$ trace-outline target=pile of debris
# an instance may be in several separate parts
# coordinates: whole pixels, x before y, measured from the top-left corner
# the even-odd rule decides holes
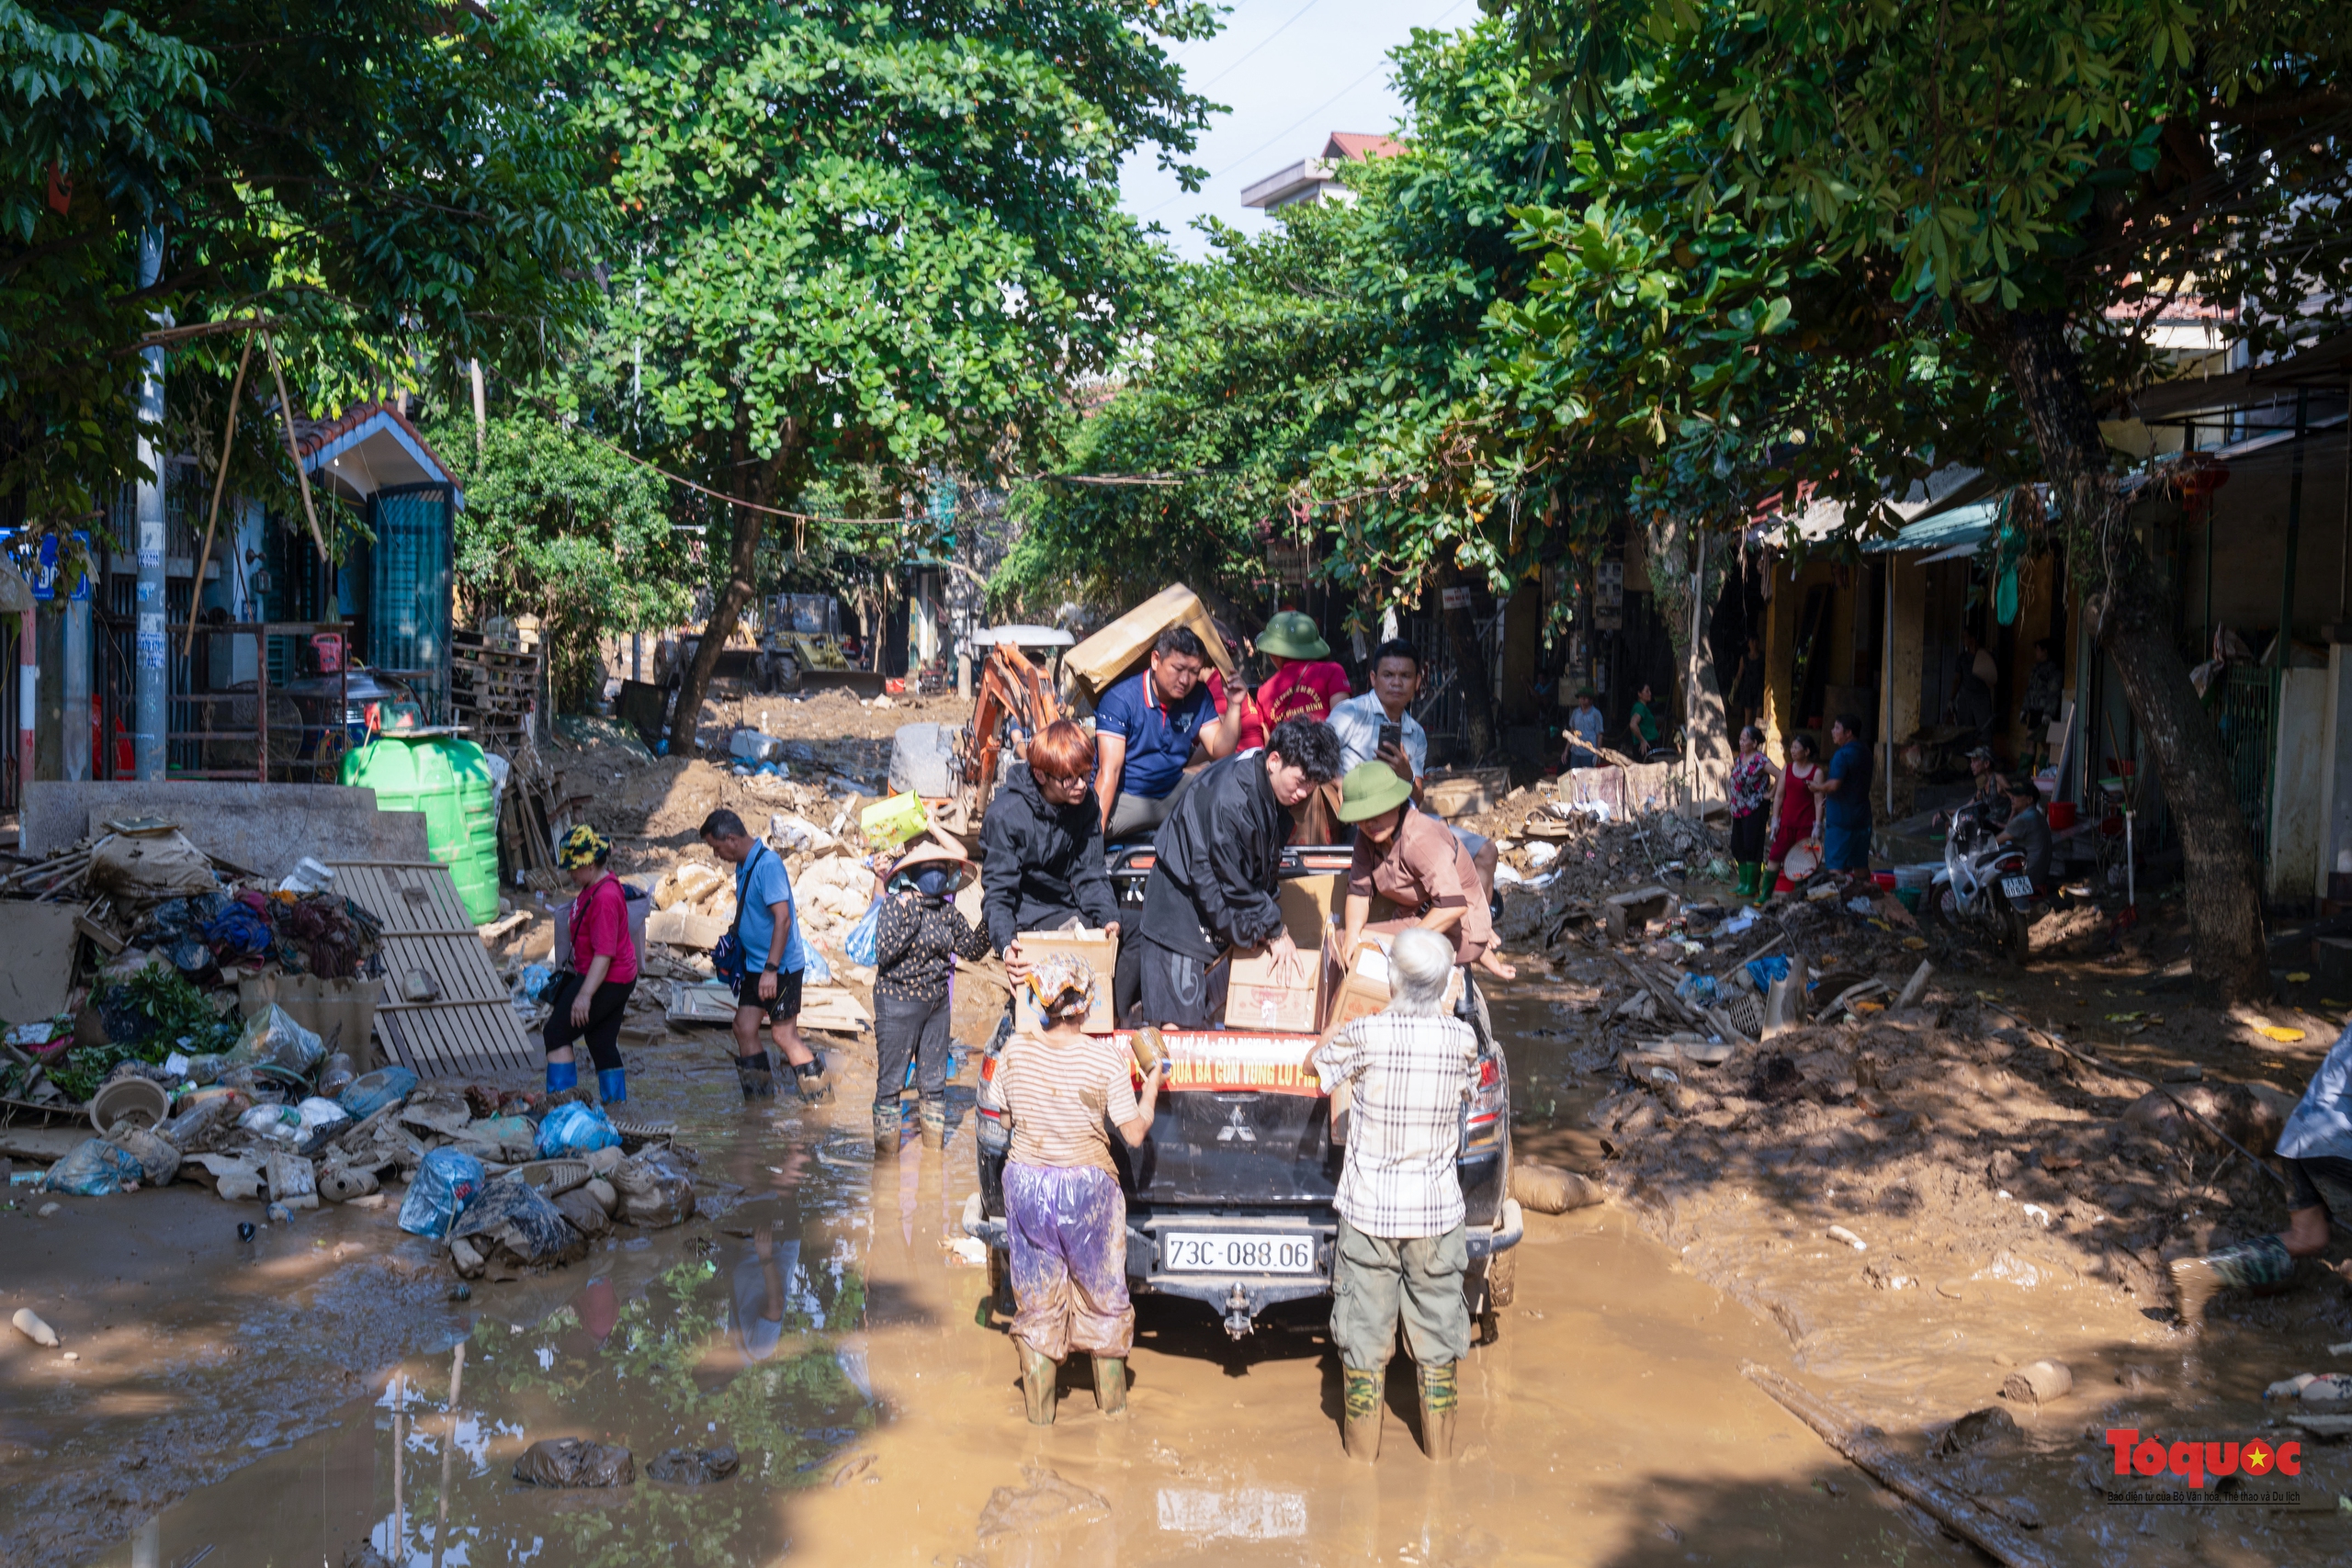
[[[94,1107],[100,1132],[59,1159],[40,1180],[40,1190],[95,1198],[187,1179],[212,1189],[224,1201],[260,1201],[277,1224],[325,1201],[380,1207],[386,1184],[405,1184],[401,1228],[447,1244],[458,1274],[471,1279],[494,1265],[503,1269],[554,1267],[583,1257],[589,1239],[619,1222],[650,1228],[675,1224],[695,1215],[694,1151],[673,1144],[672,1126],[608,1118],[583,1089],[548,1095],[475,1085],[422,1084],[410,1069],[393,1066],[356,1077],[349,1060],[273,1005],[254,1016],[229,1052],[169,1062],[109,1082]]]
[[[207,854],[167,821],[110,823],[107,832],[21,869],[0,886],[0,918],[10,926],[12,947],[5,1042],[0,1042],[0,1103],[51,1114],[77,1111],[116,1077],[159,1076],[166,1060],[204,1058],[230,1050],[262,1000],[283,995],[295,1011],[334,1020],[335,1043],[364,1053],[367,1007],[382,972],[383,927],[374,913],[334,891],[334,871],[308,859],[276,886]]]

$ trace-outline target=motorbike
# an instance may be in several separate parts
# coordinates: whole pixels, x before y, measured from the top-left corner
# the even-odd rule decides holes
[[[1946,842],[1944,866],[1934,876],[1919,911],[1925,922],[1988,937],[2005,956],[2021,964],[2028,954],[2030,928],[2046,909],[2046,903],[2028,874],[2025,853],[2017,845],[1997,840],[1998,828],[1983,802],[1973,801],[1956,810]]]

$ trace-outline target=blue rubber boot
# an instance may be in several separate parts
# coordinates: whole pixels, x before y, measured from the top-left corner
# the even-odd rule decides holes
[[[550,1062],[546,1065],[546,1090],[549,1095],[576,1088],[578,1081],[577,1062],[560,1064]]]
[[[625,1067],[611,1069],[600,1069],[597,1073],[597,1083],[599,1097],[603,1104],[607,1106],[627,1101],[628,1096]]]

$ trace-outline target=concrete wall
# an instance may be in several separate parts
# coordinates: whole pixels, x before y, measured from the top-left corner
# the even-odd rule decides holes
[[[153,816],[174,821],[198,848],[274,881],[290,873],[300,859],[419,862],[429,859],[423,813],[378,811],[373,789],[332,785],[220,781],[90,781],[79,783],[37,781],[28,785],[22,821],[22,851],[42,855],[72,844],[110,819]]]
[[[2300,904],[2312,896],[2314,886],[2324,886],[2321,853],[2324,840],[2324,750],[2321,742],[2327,727],[2324,708],[2331,682],[2328,670],[2288,670],[2280,692],[2270,828],[2267,893],[2270,899]]]

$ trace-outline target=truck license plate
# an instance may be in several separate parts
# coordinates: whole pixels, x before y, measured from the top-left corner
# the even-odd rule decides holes
[[[2013,901],[2030,900],[2034,896],[2034,885],[2028,876],[2010,876],[2003,879],[2001,886],[2004,895]]]
[[[1310,1235],[1269,1235],[1242,1233],[1167,1233],[1162,1238],[1163,1267],[1171,1271],[1305,1274],[1316,1272],[1314,1238]]]

